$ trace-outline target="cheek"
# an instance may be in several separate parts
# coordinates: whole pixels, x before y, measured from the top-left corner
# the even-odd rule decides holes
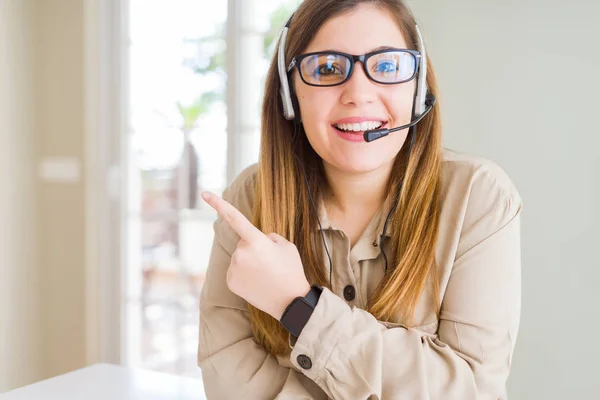
[[[327,93],[316,90],[305,92],[297,92],[302,122],[307,133],[321,134],[326,128],[330,117],[331,105],[335,103],[336,100]]]
[[[398,126],[409,123],[411,120],[413,105],[415,84],[404,86],[400,85],[391,96],[386,97],[386,107],[394,119],[393,126]]]
[[[295,73],[294,78],[294,85],[295,91],[299,104],[300,112],[303,123],[308,130],[309,125],[313,127],[319,124],[323,125],[329,120],[332,107],[337,103],[338,99],[336,96],[336,92],[328,89],[308,86],[301,81],[299,76]]]
[[[316,100],[309,97],[303,97],[298,99],[300,100],[300,107],[302,119],[302,123],[308,140],[312,147],[320,154],[324,149],[328,147],[327,140],[327,115],[323,107],[319,107],[319,104]]]

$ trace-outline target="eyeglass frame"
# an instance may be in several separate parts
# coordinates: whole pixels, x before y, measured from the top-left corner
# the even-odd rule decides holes
[[[331,87],[341,85],[347,82],[351,77],[354,71],[355,64],[360,61],[367,77],[372,81],[379,84],[390,85],[400,84],[408,82],[414,79],[417,75],[421,65],[421,56],[420,52],[416,50],[395,48],[389,48],[385,49],[382,49],[360,55],[355,55],[337,51],[321,51],[302,54],[294,57],[291,61],[287,69],[288,75],[294,67],[296,67],[299,75],[304,83],[310,86],[319,87]],[[310,56],[319,55],[323,55],[324,54],[330,54],[343,56],[350,60],[350,70],[345,79],[338,83],[333,84],[321,85],[310,83],[305,80],[301,71],[300,68],[302,60]],[[374,79],[368,71],[367,68],[366,63],[369,58],[375,55],[390,52],[403,52],[411,54],[415,58],[416,64],[415,70],[410,78],[397,82],[381,82]]]

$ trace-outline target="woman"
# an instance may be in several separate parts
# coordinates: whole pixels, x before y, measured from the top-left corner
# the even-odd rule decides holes
[[[305,0],[291,19],[268,72],[262,118],[262,143],[259,163],[246,169],[220,197],[204,193],[203,198],[218,211],[213,248],[202,293],[198,360],[209,399],[504,399],[520,315],[520,195],[504,172],[490,161],[442,149],[439,105],[434,105],[437,88],[431,64],[426,59],[418,30],[409,9],[399,0]],[[378,131],[412,124],[417,126],[378,136]]]

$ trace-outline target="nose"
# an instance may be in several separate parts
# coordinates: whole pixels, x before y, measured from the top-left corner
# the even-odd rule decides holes
[[[374,102],[376,97],[376,91],[377,87],[375,83],[369,79],[364,70],[363,63],[359,61],[355,63],[352,75],[349,80],[342,85],[343,90],[341,98],[342,103],[346,105],[350,104],[357,105],[357,106]]]

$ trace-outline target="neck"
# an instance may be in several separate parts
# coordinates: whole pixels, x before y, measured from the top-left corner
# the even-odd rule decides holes
[[[325,191],[325,203],[344,214],[353,212],[357,210],[376,210],[382,205],[386,197],[386,188],[391,172],[393,165],[393,161],[375,170],[361,173],[343,171],[325,162],[323,164],[329,186]]]

